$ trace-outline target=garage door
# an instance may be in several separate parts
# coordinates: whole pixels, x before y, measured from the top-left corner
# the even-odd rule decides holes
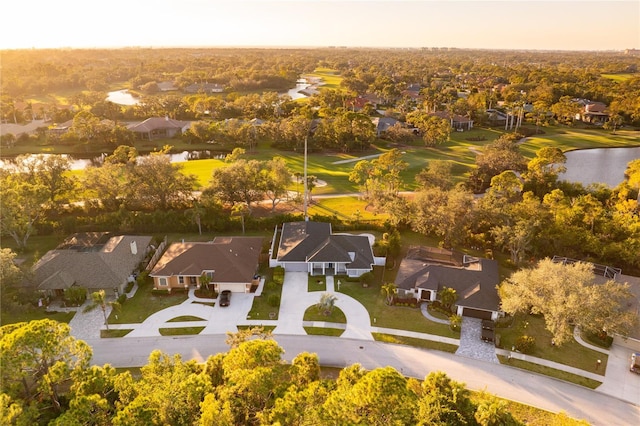
[[[229,290],[232,292],[240,292],[244,293],[245,291],[245,285],[243,284],[227,283],[219,283],[218,286],[218,292],[221,292],[225,290]]]
[[[482,319],[491,319],[492,313],[491,311],[487,311],[464,307],[462,315],[464,316]]]

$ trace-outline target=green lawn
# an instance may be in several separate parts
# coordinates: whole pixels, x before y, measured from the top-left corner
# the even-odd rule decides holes
[[[369,313],[371,324],[378,327],[404,330],[437,335],[453,338],[459,338],[459,333],[452,331],[448,325],[433,322],[424,317],[418,308],[388,306],[382,293],[380,284],[375,284],[366,288],[357,282],[350,282],[343,279],[339,292],[349,295],[363,304]]]
[[[459,346],[435,341],[414,338],[410,337],[393,335],[380,333],[371,333],[376,341],[388,343],[399,344],[426,349],[437,350],[445,352],[454,353],[457,351],[458,347]]]
[[[16,312],[12,310],[2,309],[0,313],[0,326],[4,325],[45,319],[49,319],[64,323],[69,323],[75,315],[75,312],[47,312],[42,308],[34,308],[32,309],[21,309]]]
[[[325,292],[326,290],[326,281],[325,277],[314,276],[308,275],[308,286],[307,291],[310,292]]]
[[[498,356],[499,360],[503,364],[552,377],[592,389],[596,388],[603,383],[602,382],[560,370],[530,362],[511,358],[510,360],[503,356]]]
[[[253,305],[247,316],[247,319],[256,320],[278,319],[279,307],[271,306],[268,302],[269,296],[274,294],[280,297],[282,290],[282,285],[276,284],[272,286],[268,284],[271,280],[271,272],[269,271],[268,275],[265,273],[265,285],[262,294],[253,298]],[[269,317],[271,313],[273,317]]]
[[[601,74],[601,76],[604,78],[610,79],[616,82],[623,82],[631,78],[638,77],[639,75],[640,74],[624,73],[617,73],[613,74],[609,73]]]
[[[189,335],[196,335],[200,333],[205,327],[178,327],[176,328],[160,328],[159,333],[163,336],[168,336]]]
[[[303,317],[303,321],[325,322],[346,324],[347,322],[346,317],[342,310],[336,307],[334,307],[330,315],[327,316],[320,312],[316,306],[310,306],[305,312]]]
[[[339,337],[343,334],[345,330],[341,329],[332,328],[318,327],[304,327],[304,328],[308,335],[321,335],[328,336]]]
[[[532,356],[545,359],[567,365],[594,373],[604,375],[606,370],[608,355],[592,350],[581,345],[577,341],[573,340],[560,347],[554,346],[551,343],[552,338],[551,333],[546,330],[543,317],[530,315],[516,318],[510,328],[496,328],[496,333],[501,336],[501,346],[509,350],[515,343],[516,339],[522,335],[526,334],[535,338],[536,344],[534,350],[529,354]],[[597,369],[596,368],[598,358],[602,361],[602,366]]]
[[[186,316],[182,316],[176,317],[166,322],[179,322],[198,321],[206,321],[205,319],[195,316],[188,315]]]
[[[113,311],[109,317],[109,324],[116,324],[141,323],[152,314],[168,307],[177,305],[187,300],[188,294],[184,291],[175,291],[171,293],[155,293],[151,291],[152,287],[150,277],[147,283],[139,288],[133,298],[129,299],[122,305],[122,309],[117,313]]]

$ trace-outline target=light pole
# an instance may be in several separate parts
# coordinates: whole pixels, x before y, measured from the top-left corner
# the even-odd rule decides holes
[[[307,151],[308,135],[305,136],[304,145],[304,182],[303,203],[303,207],[304,221],[308,221],[307,207],[308,202],[307,195],[308,188],[307,175]]]

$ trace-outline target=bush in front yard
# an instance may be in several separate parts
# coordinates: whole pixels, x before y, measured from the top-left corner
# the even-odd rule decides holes
[[[278,284],[282,285],[284,280],[284,268],[280,266],[276,266],[278,267],[273,268],[273,281],[274,281]]]
[[[516,340],[515,345],[516,350],[522,353],[527,354],[532,352],[535,347],[535,338],[527,335],[522,335]]]
[[[64,290],[64,297],[70,305],[75,306],[79,306],[83,304],[86,300],[87,296],[87,289],[83,287],[76,286],[74,285]]]
[[[454,331],[460,331],[462,322],[462,316],[458,315],[451,315],[449,318],[450,324],[450,328]]]

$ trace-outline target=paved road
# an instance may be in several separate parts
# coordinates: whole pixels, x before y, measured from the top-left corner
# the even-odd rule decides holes
[[[285,349],[285,358],[288,362],[299,353],[305,351],[317,353],[322,365],[342,367],[358,362],[368,369],[390,365],[407,376],[423,379],[430,371],[444,371],[455,380],[463,382],[471,389],[488,391],[521,402],[555,412],[564,411],[572,417],[586,420],[594,425],[640,425],[640,407],[614,397],[561,381],[497,364],[462,357],[447,353],[379,342],[321,336],[275,335],[275,340]],[[209,355],[229,351],[225,343],[226,335],[199,335],[194,336],[125,338],[121,339],[87,339],[94,351],[93,364],[100,365],[108,363],[116,367],[130,367],[146,365],[151,350],[158,349],[169,354],[181,354],[184,360],[194,359],[203,362]]]

